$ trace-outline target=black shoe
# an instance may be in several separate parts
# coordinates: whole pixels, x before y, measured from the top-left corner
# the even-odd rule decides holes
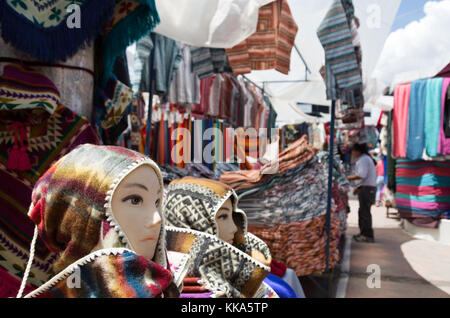
[[[353,239],[357,242],[370,243],[374,243],[374,238],[368,237],[360,234],[358,235],[353,236]]]

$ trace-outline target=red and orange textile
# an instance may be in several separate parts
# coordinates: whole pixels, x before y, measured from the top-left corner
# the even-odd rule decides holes
[[[277,0],[260,8],[257,29],[256,33],[234,47],[226,50],[228,55],[229,62],[235,75],[249,73],[253,70],[260,70],[275,69],[287,75],[290,69],[290,58],[296,35],[298,31],[298,27],[291,13],[287,0]]]

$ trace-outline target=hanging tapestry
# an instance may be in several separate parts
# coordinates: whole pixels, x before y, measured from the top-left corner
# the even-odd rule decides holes
[[[98,139],[88,120],[59,103],[59,91],[49,79],[29,68],[19,65],[8,65],[4,67],[3,74],[0,78],[1,103],[0,110],[0,181],[0,259],[0,298],[16,296],[25,269],[34,227],[27,214],[31,201],[31,193],[35,183],[50,166],[58,158],[81,144],[88,143],[99,144]],[[51,265],[56,257],[48,250],[39,238],[36,243],[35,260],[31,268],[29,288],[39,286],[51,276]],[[13,100],[16,94],[20,99]],[[19,139],[21,146],[19,150],[18,143]]]
[[[110,0],[11,0],[2,0],[0,4],[0,21],[3,39],[14,47],[42,61],[48,62],[63,61],[72,56],[82,47],[95,39],[102,31],[104,23],[110,19],[114,8],[114,1]]]

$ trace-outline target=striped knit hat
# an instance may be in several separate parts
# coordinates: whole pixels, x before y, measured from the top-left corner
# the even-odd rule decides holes
[[[32,193],[32,204],[29,211],[29,216],[36,225],[40,236],[51,251],[61,253],[54,265],[54,269],[58,272],[79,259],[96,250],[106,248],[123,247],[131,249],[125,234],[111,212],[111,199],[118,184],[129,174],[142,165],[149,165],[155,172],[158,177],[161,188],[163,188],[163,181],[161,173],[157,165],[150,159],[139,153],[120,147],[85,144],[77,148],[56,162],[37,182]],[[153,261],[167,269],[167,263],[165,245],[165,232],[164,219],[162,216],[162,225],[156,252]]]
[[[50,79],[43,75],[24,65],[18,64],[9,64],[4,67],[3,75],[0,78],[0,110],[9,110],[32,109],[40,108],[52,114],[56,110],[60,103],[60,94],[58,89]]]

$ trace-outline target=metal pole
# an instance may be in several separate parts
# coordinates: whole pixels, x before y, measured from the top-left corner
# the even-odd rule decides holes
[[[294,43],[294,47],[299,56],[304,64],[305,68],[306,68],[306,72],[311,73],[311,72],[308,66],[301,53],[297,46]]]
[[[326,248],[326,271],[330,270],[329,269],[329,258],[330,236],[331,212],[332,193],[333,177],[333,165],[334,145],[335,123],[335,105],[336,101],[332,99],[331,112],[330,135],[329,159],[328,191],[327,209],[326,220],[326,231],[327,235]]]
[[[155,37],[154,33],[151,33],[151,39],[153,44],[153,48],[151,49],[149,65],[150,84],[149,101],[147,116],[146,136],[145,149],[145,154],[146,156],[150,156],[150,146],[151,124],[153,101],[153,92],[155,79],[154,72],[154,59],[155,41]]]

